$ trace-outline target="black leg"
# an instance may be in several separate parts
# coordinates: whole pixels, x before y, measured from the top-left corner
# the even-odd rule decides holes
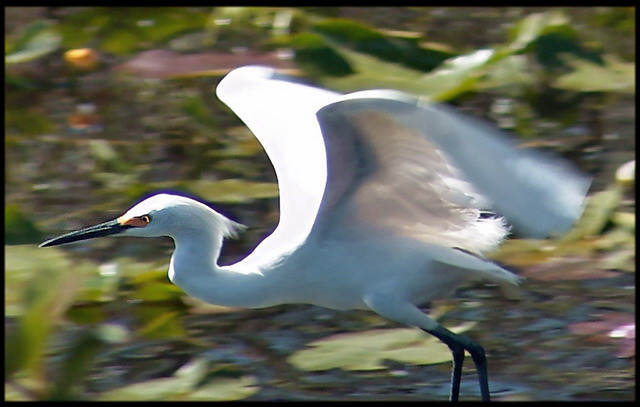
[[[465,356],[463,347],[457,344],[447,344],[452,352],[452,373],[451,380],[450,401],[458,401],[460,388],[462,368]]]
[[[450,401],[458,401],[459,395],[462,366],[464,358],[464,351],[468,350],[476,367],[480,388],[481,397],[482,401],[490,401],[490,393],[488,383],[487,362],[484,349],[479,345],[466,336],[455,334],[441,326],[428,330],[422,329],[433,335],[444,343],[451,349],[453,358]]]

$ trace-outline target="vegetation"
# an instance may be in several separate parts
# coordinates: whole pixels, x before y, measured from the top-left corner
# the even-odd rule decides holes
[[[635,158],[635,8],[260,8],[256,7],[184,8],[5,8],[5,318],[5,398],[9,400],[175,400],[368,399],[382,394],[420,400],[439,391],[433,386],[424,394],[425,367],[405,367],[404,363],[435,364],[447,361],[432,344],[366,313],[343,314],[296,305],[256,311],[231,310],[196,302],[166,280],[171,241],[141,242],[135,239],[109,239],[91,244],[43,250],[35,246],[45,237],[114,217],[150,191],[177,189],[215,202],[230,217],[252,228],[226,249],[223,260],[231,262],[258,242],[278,222],[276,178],[259,143],[234,115],[215,98],[214,89],[220,78],[233,67],[255,63],[272,65],[324,87],[346,92],[367,88],[394,88],[455,105],[469,114],[481,116],[520,137],[525,147],[553,148],[595,177],[588,209],[574,231],[559,240],[535,242],[513,238],[494,257],[521,268],[528,281],[526,302],[509,305],[492,300],[498,290],[479,286],[462,293],[466,305],[452,312],[445,301],[434,304],[434,312],[459,329],[476,329],[457,320],[490,320],[500,332],[475,332],[498,361],[491,371],[504,379],[507,399],[632,400],[634,396],[635,288],[635,199],[632,193],[633,178],[613,175],[622,164]],[[357,361],[340,355],[352,355],[364,336],[374,339],[369,347],[360,347]],[[528,346],[528,356],[512,363],[508,357]],[[421,351],[426,359],[406,358]],[[345,376],[340,369],[360,371]]]

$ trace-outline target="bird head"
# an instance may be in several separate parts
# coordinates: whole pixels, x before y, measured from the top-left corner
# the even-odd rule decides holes
[[[65,234],[42,243],[39,247],[48,247],[93,238],[112,235],[147,237],[155,237],[168,236],[175,239],[180,233],[193,233],[197,231],[211,232],[216,231],[223,236],[232,235],[243,226],[228,219],[202,203],[184,196],[162,193],[150,197],[138,203],[121,216],[112,220]]]

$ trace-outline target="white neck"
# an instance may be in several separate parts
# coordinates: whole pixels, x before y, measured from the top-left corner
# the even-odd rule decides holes
[[[238,272],[226,267],[217,266],[217,262],[223,240],[221,235],[213,235],[210,230],[204,229],[196,232],[192,229],[189,234],[173,236],[176,247],[171,259],[169,274],[170,280],[191,295],[209,303],[225,306],[235,307],[258,308],[274,305],[281,302],[277,300],[278,283],[273,279],[274,275],[270,273],[269,278],[259,272],[247,273]]]

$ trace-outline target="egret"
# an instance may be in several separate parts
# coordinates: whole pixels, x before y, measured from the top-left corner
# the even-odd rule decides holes
[[[237,233],[242,226],[194,199],[160,192],[140,202],[116,219],[44,241],[40,246],[51,246],[107,235],[172,238],[175,245],[168,272],[169,279],[187,293],[208,303],[236,307],[259,308],[288,303],[306,303],[338,310],[367,309],[393,321],[420,328],[446,344],[453,354],[450,400],[458,401],[463,359],[467,350],[476,367],[482,401],[490,399],[485,349],[466,336],[453,333],[419,310],[418,306],[451,293],[459,285],[480,279],[506,286],[519,284],[521,278],[481,255],[499,246],[512,228],[523,236],[539,238],[566,232],[582,212],[590,179],[561,159],[539,151],[520,149],[504,134],[485,123],[463,115],[447,107],[392,90],[372,90],[343,94],[306,85],[263,66],[246,66],[231,71],[217,86],[217,94],[255,134],[272,162],[278,179],[280,214],[278,227],[241,261],[228,265],[217,264],[223,240]]]

